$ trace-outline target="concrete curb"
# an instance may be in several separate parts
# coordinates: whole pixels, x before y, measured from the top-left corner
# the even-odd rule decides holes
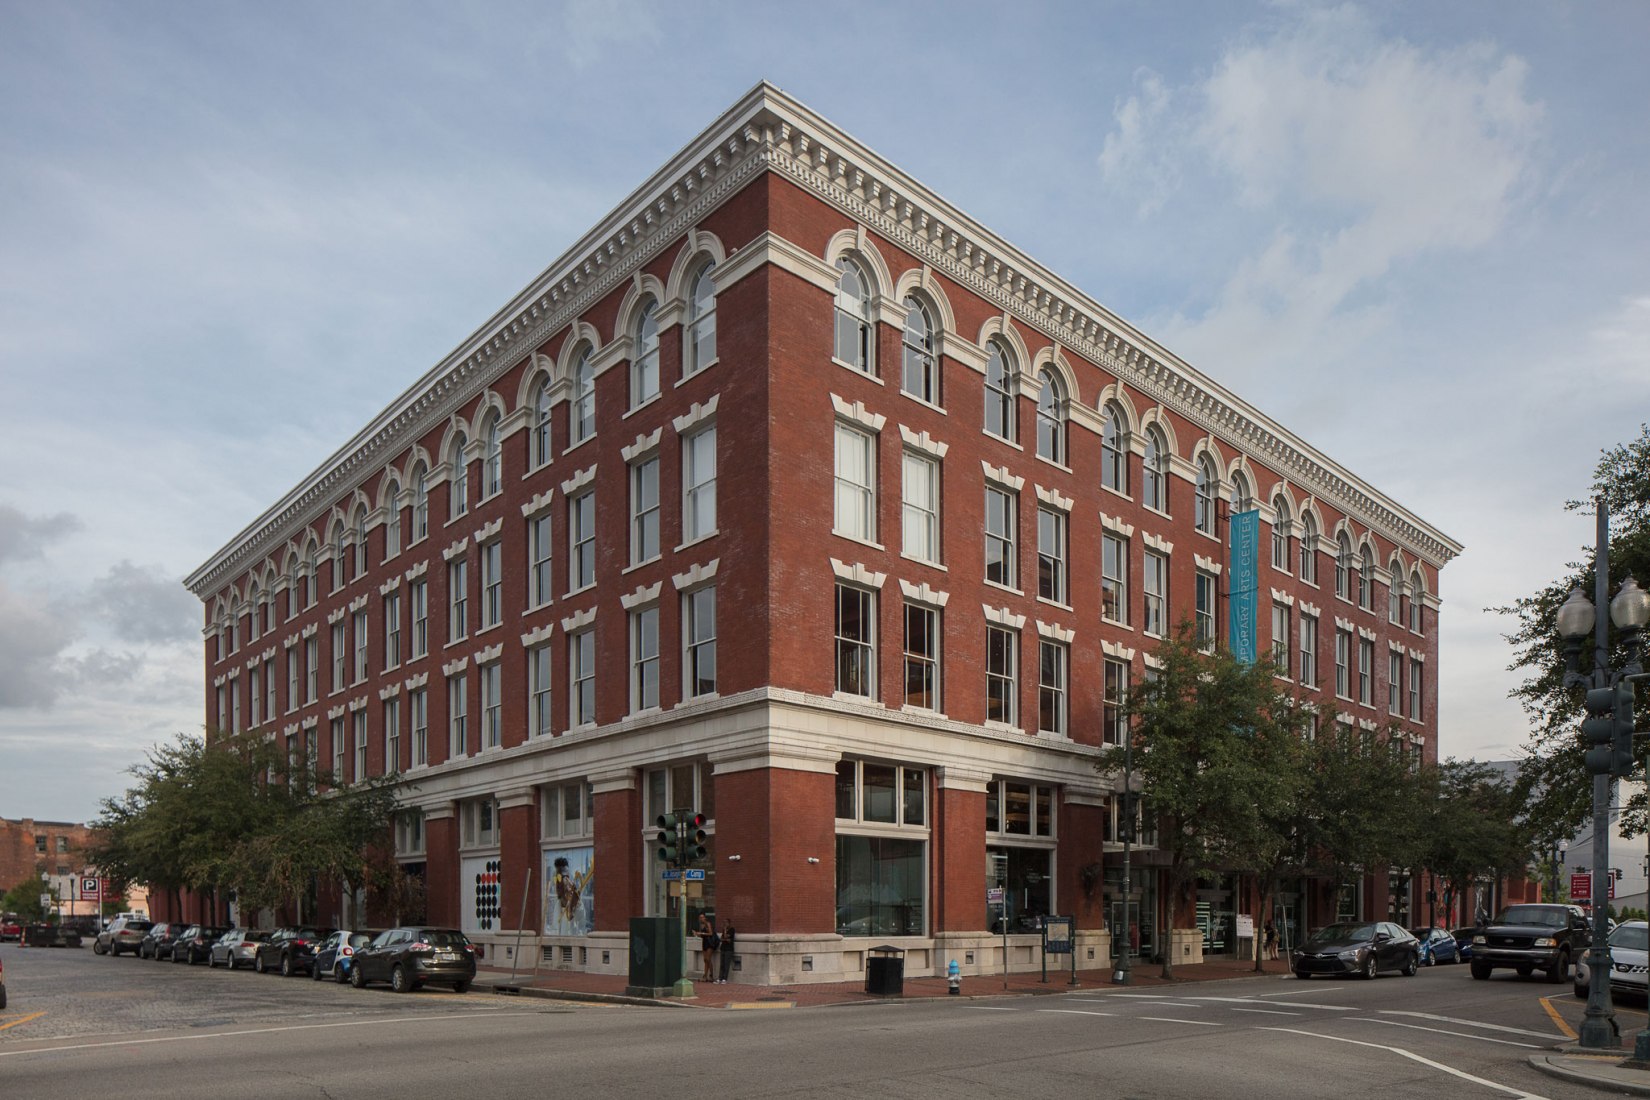
[[[1621,1068],[1617,1058],[1591,1056],[1587,1057],[1556,1054],[1535,1054],[1528,1057],[1528,1063],[1537,1071],[1552,1077],[1615,1093],[1650,1097],[1650,1074],[1642,1070]]]

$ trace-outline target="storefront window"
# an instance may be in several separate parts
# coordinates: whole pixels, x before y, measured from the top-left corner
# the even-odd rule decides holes
[[[647,883],[647,915],[670,916],[677,912],[682,896],[669,894],[669,885],[657,875],[664,867],[658,856],[658,816],[680,810],[696,811],[708,818],[707,857],[695,865],[707,872],[703,882],[686,884],[687,924],[692,929],[702,913],[715,918],[716,848],[714,830],[714,785],[709,764],[688,762],[648,770],[644,775],[644,819],[641,825]]]
[[[844,936],[901,936],[925,934],[924,841],[879,837],[838,835],[837,842],[837,934]]]
[[[1151,958],[1160,954],[1156,916],[1158,873],[1155,869],[1138,867],[1132,868],[1131,885],[1132,898],[1125,913],[1121,867],[1111,866],[1105,872],[1105,887],[1107,926],[1112,936],[1112,949],[1114,957],[1120,954],[1125,944],[1138,945],[1130,949],[1141,958]]]
[[[988,904],[988,916],[992,933],[1036,933],[1042,929],[1042,918],[1050,913],[1052,900],[1052,852],[1046,849],[994,846],[987,849],[987,891],[1001,890],[1002,902]],[[988,892],[988,897],[999,896]]]

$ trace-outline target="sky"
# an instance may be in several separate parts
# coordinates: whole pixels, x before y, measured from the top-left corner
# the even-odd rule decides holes
[[[1441,575],[1440,756],[1503,758],[1519,753],[1530,723],[1509,696],[1509,621],[1491,611],[1549,582],[1592,543],[1592,519],[1563,505],[1586,494],[1601,449],[1634,438],[1650,412],[1650,4],[1636,2],[928,3],[360,2],[0,2],[0,817],[88,821],[154,745],[202,728],[202,609],[180,581],[295,485],[757,81],[770,80],[1467,548]]]

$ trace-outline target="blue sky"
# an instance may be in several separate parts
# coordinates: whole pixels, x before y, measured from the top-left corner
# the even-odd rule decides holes
[[[1441,753],[1506,757],[1524,741],[1501,619],[1482,611],[1533,590],[1591,541],[1591,521],[1561,508],[1585,492],[1599,448],[1633,437],[1650,413],[1650,66],[1650,5],[1639,3],[690,4],[610,3],[0,3],[0,815],[85,820],[153,743],[199,726],[203,712],[198,604],[178,583],[485,319],[752,84],[769,79],[1468,547],[1442,577]]]

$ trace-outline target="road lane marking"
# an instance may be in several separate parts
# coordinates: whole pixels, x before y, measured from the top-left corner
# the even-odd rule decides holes
[[[1556,1026],[1564,1033],[1567,1038],[1574,1040],[1578,1039],[1578,1034],[1564,1019],[1552,1003],[1552,997],[1541,997],[1539,1001]]]
[[[1331,994],[1344,991],[1333,986],[1317,983],[1316,988],[1311,989],[1303,988],[1272,993],[1263,994],[1259,996],[1270,998],[1300,995],[1308,993],[1326,993]]]
[[[1352,1017],[1348,1019],[1358,1022],[1366,1022],[1407,1028],[1458,1037],[1472,1038],[1476,1040],[1537,1050],[1549,1049],[1549,1046],[1518,1042],[1460,1031],[1450,1030],[1371,1017]]]
[[[1040,1009],[1035,1011],[1050,1013],[1073,1014],[1092,1016],[1115,1017],[1116,1013],[1088,1010],[1058,1009]]]
[[[1195,1021],[1173,1018],[1168,1018],[1144,1016],[1135,1017],[1140,1020],[1148,1020],[1158,1022],[1165,1022],[1197,1026],[1224,1026],[1218,1022],[1204,1021]]]
[[[1447,1065],[1432,1060],[1403,1048],[1291,1028],[1271,1027],[1262,1029],[1384,1050],[1401,1056],[1462,1079],[1513,1095],[1521,1100],[1548,1100],[1545,1097],[1470,1074]]]
[[[1402,1016],[1505,1032],[1551,1040],[1565,1037],[1508,1026],[1413,1011],[1387,1010],[1379,1010],[1382,1015]]]
[[[517,1016],[528,1017],[543,1014],[535,1012],[497,1012],[484,1015],[480,1013],[468,1013],[413,1017],[407,1016],[373,1020],[342,1021],[301,1025],[291,1025],[211,1033],[102,1041],[5,1051],[0,1051],[0,1058],[34,1054],[185,1041],[199,1041],[296,1031],[376,1025],[479,1019],[489,1019],[494,1016]]]
[[[970,1005],[968,1007],[981,1011],[1002,1011],[1007,1012],[1020,1011],[1016,1008],[992,1006]]]
[[[1238,1007],[1230,1010],[1236,1012],[1242,1012],[1279,1015],[1292,1016],[1299,1016],[1299,1013],[1268,1009],[1246,1008]]]
[[[46,1011],[40,1011],[20,1018],[5,1024],[0,1024],[0,1031],[23,1024],[46,1015]]]
[[[1217,1002],[1247,1004],[1268,1004],[1273,1002],[1252,998],[1197,997],[1189,999],[1197,1001]],[[1351,1006],[1319,1004],[1304,1002],[1286,1002],[1297,1008],[1315,1008],[1336,1011],[1357,1011]]]

